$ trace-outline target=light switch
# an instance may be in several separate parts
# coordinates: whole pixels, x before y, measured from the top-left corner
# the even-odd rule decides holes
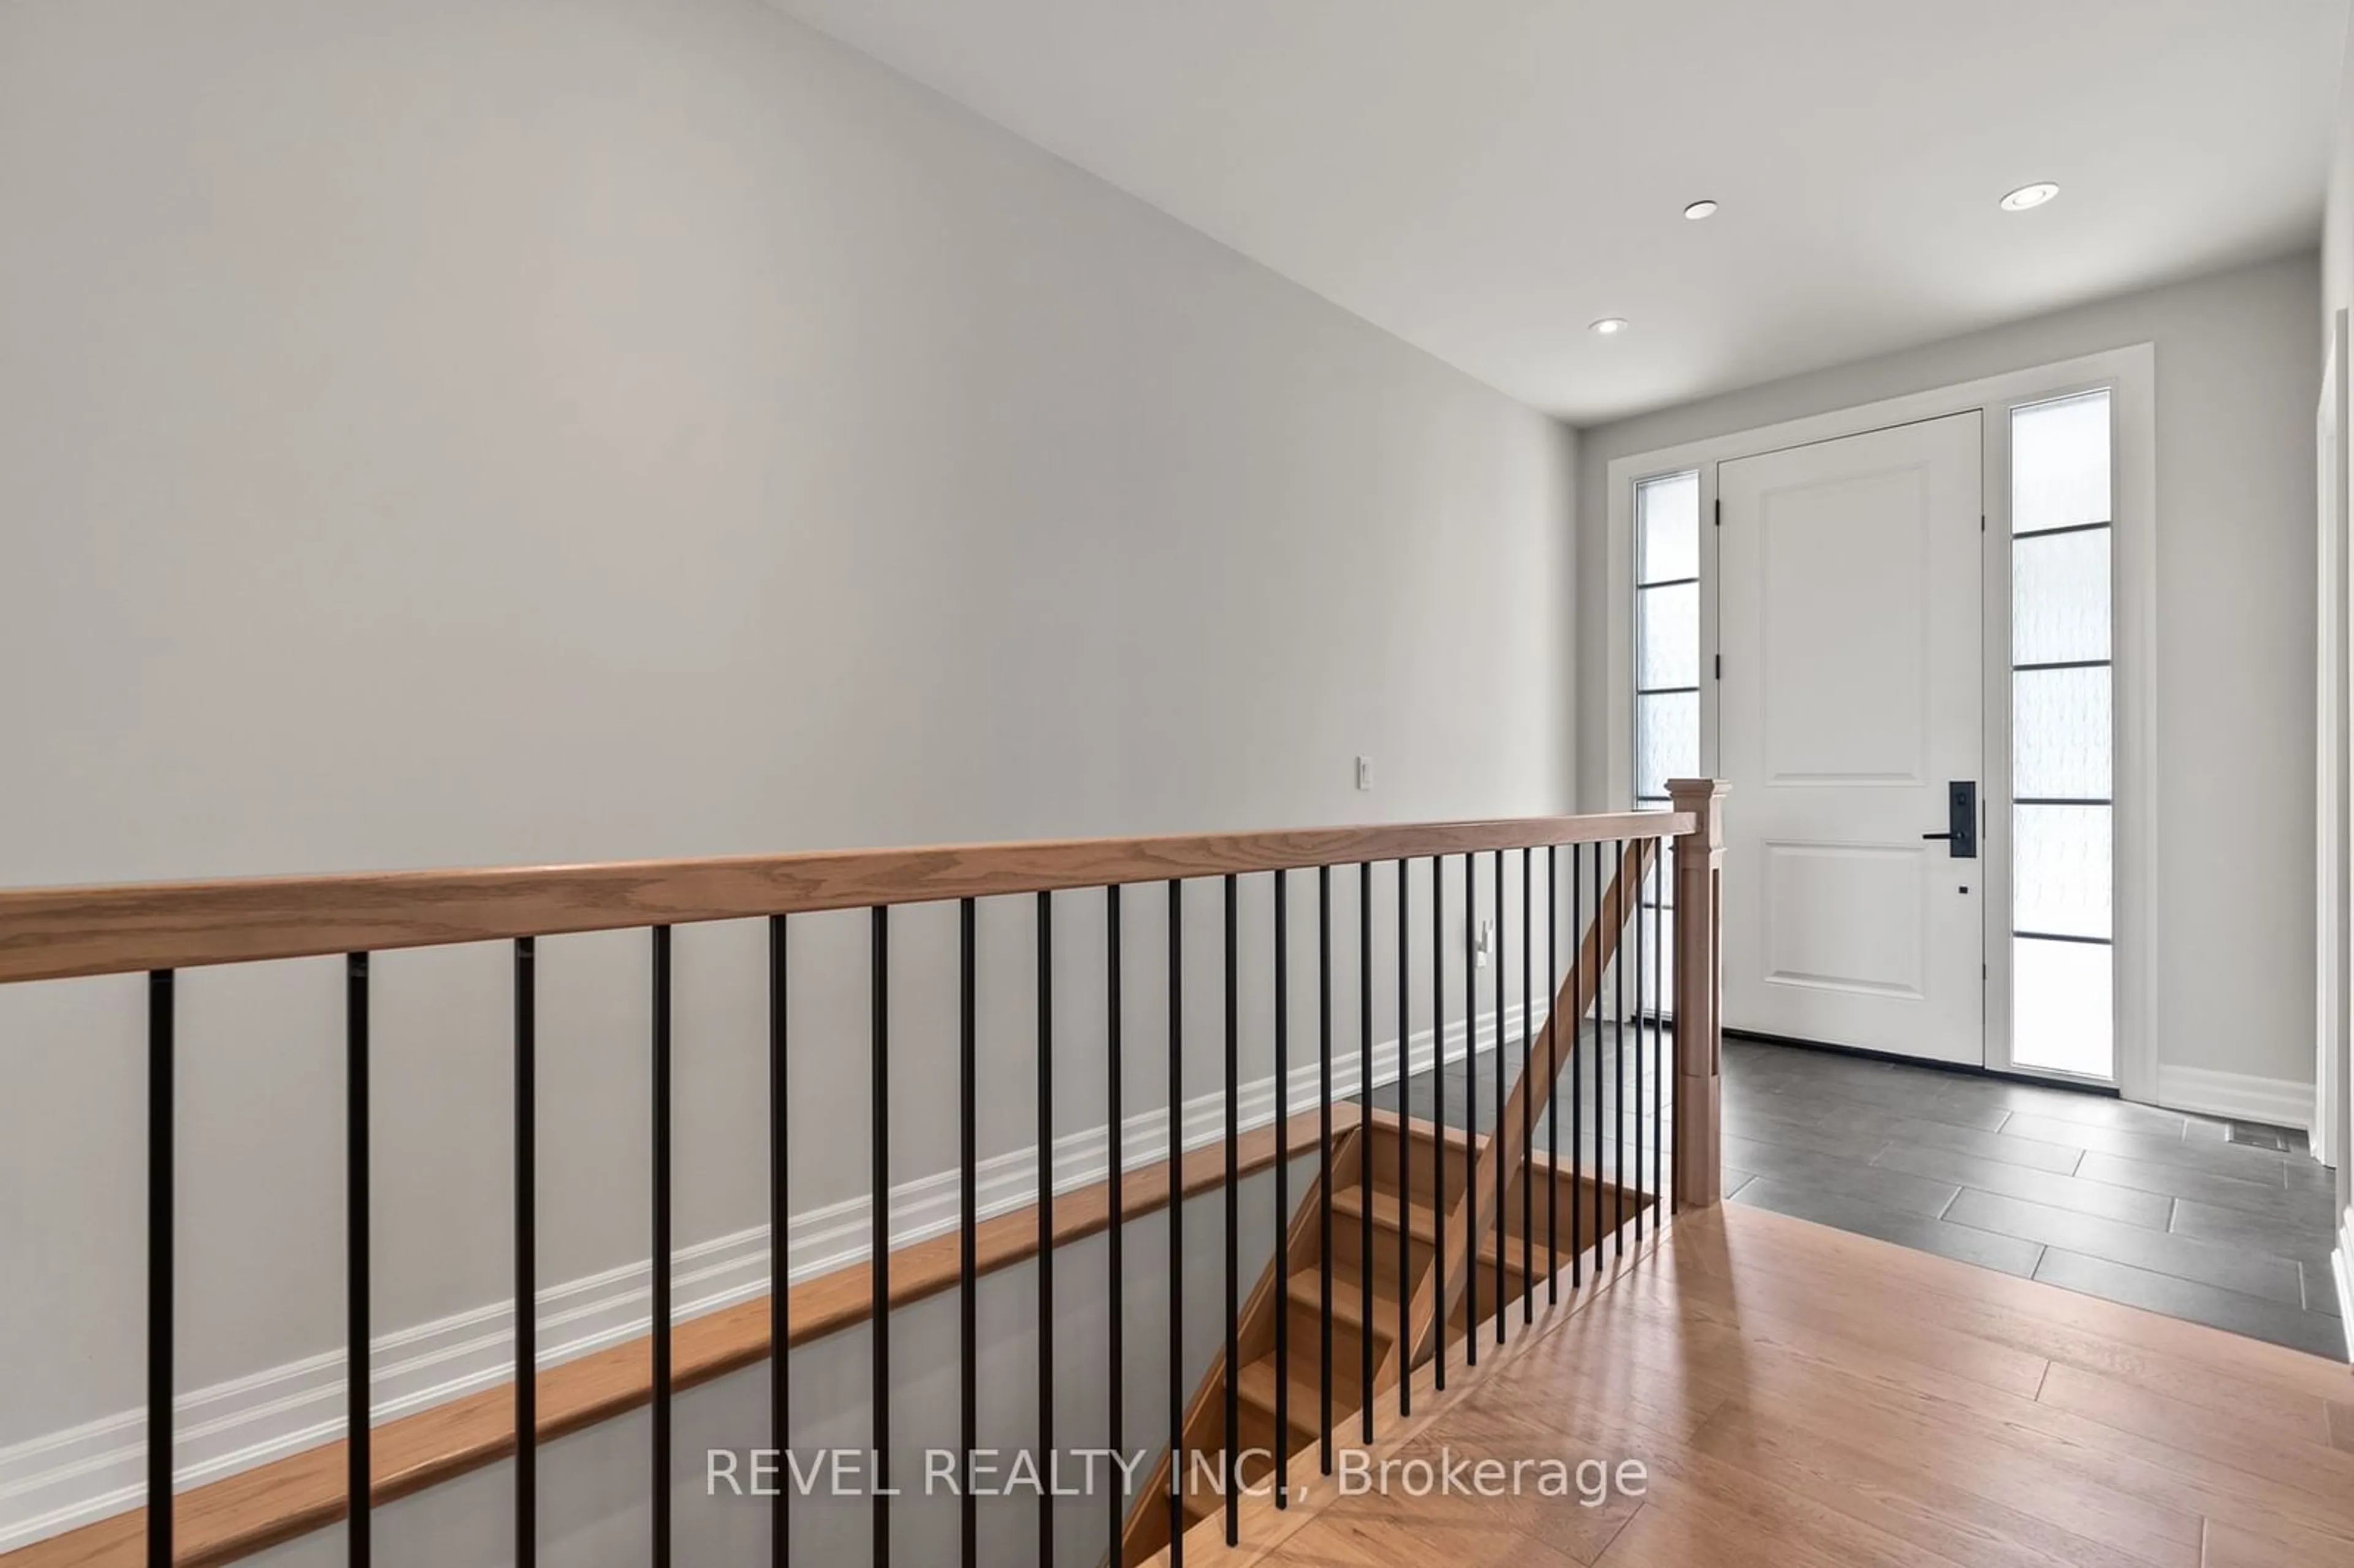
[[[1373,788],[1373,765],[1370,757],[1360,755],[1354,758],[1355,787],[1358,791],[1370,791]]]

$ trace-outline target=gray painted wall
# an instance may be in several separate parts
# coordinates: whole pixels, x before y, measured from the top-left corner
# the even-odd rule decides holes
[[[5,884],[570,859],[1552,811],[1572,803],[1572,435],[1081,173],[749,1],[17,0],[0,14],[0,644]],[[191,1389],[341,1344],[340,964],[322,960],[188,975],[183,1013],[181,1360]],[[141,986],[129,979],[0,991],[0,1446],[135,1406],[141,1382]],[[507,954],[485,948],[385,956],[377,969],[376,1322],[387,1330],[499,1300],[507,1285]],[[542,952],[542,1277],[553,1284],[643,1255],[645,940],[635,934],[549,941]],[[764,1220],[760,931],[729,925],[679,934],[678,1237],[682,1245]],[[796,1202],[854,1198],[866,1184],[864,930],[858,916],[796,922]],[[894,1179],[937,1172],[953,1157],[954,917],[935,909],[896,922]],[[1029,909],[985,910],[983,1154],[1030,1144]],[[1066,1134],[1102,1120],[1100,901],[1066,901],[1057,987]],[[1130,1112],[1161,1104],[1162,904],[1143,891],[1130,923]],[[1188,1093],[1217,1081],[1216,894],[1191,903]],[[1246,1076],[1267,1071],[1266,890],[1252,889]],[[1295,1040],[1312,1040],[1313,881],[1299,885]],[[582,1487],[637,1493],[622,1460]],[[1374,757],[1378,789],[1352,790],[1353,754]]]
[[[2156,344],[2158,516],[2157,718],[2162,857],[2158,886],[2160,1063],[2313,1082],[2314,915],[2314,410],[2320,361],[2313,313],[2320,284],[2317,259],[2309,253],[2130,295],[1585,431],[1580,452],[1582,798],[1602,800],[1607,464],[1616,458],[2146,341]]]

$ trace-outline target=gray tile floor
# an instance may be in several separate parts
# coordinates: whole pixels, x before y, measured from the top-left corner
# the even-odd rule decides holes
[[[2348,1351],[2330,1271],[2333,1178],[2291,1133],[2285,1151],[2232,1142],[2230,1124],[2088,1095],[1730,1038],[1724,1046],[1727,1198],[2341,1360]],[[1566,1158],[1574,1116],[1581,1157],[1607,1168],[1653,1160],[1656,1057],[1648,1040],[1642,1050],[1604,1055],[1598,1093],[1589,1047],[1574,1101],[1565,1077],[1555,1130],[1539,1125],[1537,1147],[1553,1137]],[[1446,1070],[1445,1120],[1485,1128],[1493,1119],[1494,1076],[1483,1057],[1474,1083],[1461,1064]],[[1407,1086],[1414,1110],[1431,1115],[1441,1086],[1426,1073]],[[1604,1130],[1621,1100],[1628,1107],[1624,1140]],[[1375,1098],[1395,1105],[1394,1086]]]

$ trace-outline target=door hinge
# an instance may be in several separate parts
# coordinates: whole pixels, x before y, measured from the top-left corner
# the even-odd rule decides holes
[[[1989,978],[1988,966],[1982,961],[1981,969],[1981,977],[1983,982]]]
[[[1987,518],[1986,514],[1982,513],[1981,517],[1981,533],[1984,534],[1987,530]]]
[[[1713,669],[1714,678],[1721,681],[1723,666],[1722,654],[1714,655]]]
[[[1713,500],[1713,524],[1718,527],[1722,526],[1723,515],[1722,512],[1723,504],[1721,497]]]

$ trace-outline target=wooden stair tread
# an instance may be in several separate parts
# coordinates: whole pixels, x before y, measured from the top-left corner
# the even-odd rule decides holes
[[[1506,1239],[1508,1245],[1503,1256],[1503,1266],[1508,1276],[1517,1278],[1522,1275],[1521,1247],[1522,1236],[1517,1232],[1509,1234]],[[1490,1276],[1493,1272],[1498,1259],[1498,1250],[1495,1239],[1492,1235],[1482,1243],[1479,1255],[1481,1266]],[[1542,1245],[1532,1240],[1529,1248],[1531,1271],[1542,1275],[1543,1265],[1541,1259],[1545,1252]]]
[[[1333,1322],[1357,1333],[1369,1331],[1363,1310],[1362,1277],[1352,1268],[1336,1259],[1332,1273],[1331,1310]],[[1317,1315],[1324,1310],[1321,1265],[1311,1264],[1289,1275],[1287,1294],[1293,1304]],[[1373,1296],[1373,1316],[1369,1333],[1377,1343],[1385,1347],[1394,1341],[1399,1307],[1395,1295],[1377,1285]],[[1491,1297],[1496,1258],[1492,1247],[1485,1247],[1479,1255],[1479,1297],[1484,1303]],[[1522,1279],[1516,1255],[1507,1260],[1505,1272],[1509,1286],[1507,1295],[1522,1294]]]
[[[1428,1205],[1410,1200],[1404,1201],[1377,1186],[1373,1194],[1373,1216],[1375,1226],[1394,1237],[1399,1230],[1401,1209],[1416,1242],[1427,1245],[1436,1245],[1437,1227],[1435,1213]],[[1364,1210],[1362,1193],[1354,1188],[1334,1193],[1334,1213],[1361,1224]],[[1512,1245],[1505,1258],[1507,1273],[1515,1277],[1520,1276],[1520,1232],[1511,1229],[1506,1233]],[[1496,1243],[1492,1232],[1482,1242],[1479,1255],[1483,1266],[1492,1273],[1496,1261]],[[1541,1247],[1532,1241],[1530,1250],[1532,1268]]]
[[[1312,1348],[1304,1370],[1299,1357],[1294,1356],[1288,1382],[1288,1406],[1284,1414],[1296,1432],[1312,1435],[1320,1414],[1321,1393],[1315,1378],[1317,1356]],[[1274,1357],[1270,1355],[1245,1366],[1236,1383],[1237,1396],[1271,1418],[1276,1414],[1278,1382]],[[1358,1406],[1336,1386],[1334,1393],[1335,1420],[1344,1412],[1352,1414]]]
[[[1331,1276],[1331,1314],[1334,1321],[1357,1331],[1366,1331],[1367,1326],[1363,1311],[1361,1277],[1336,1260]],[[1320,1313],[1323,1310],[1323,1272],[1320,1265],[1313,1264],[1291,1273],[1287,1285],[1291,1302]],[[1396,1310],[1395,1298],[1385,1295],[1377,1287],[1374,1293],[1374,1321],[1370,1330],[1375,1340],[1386,1345],[1392,1336],[1383,1321],[1384,1310],[1394,1319]]]
[[[1524,1150],[1524,1158],[1541,1181],[1549,1174],[1579,1179],[1586,1184],[1610,1190],[1617,1185],[1609,1171],[1584,1168],[1573,1161],[1570,1150],[1564,1150],[1558,1159],[1540,1148]],[[1455,1192],[1467,1145],[1475,1153],[1489,1142],[1488,1133],[1467,1134],[1461,1128],[1448,1126],[1443,1129],[1443,1140],[1449,1161],[1449,1193]],[[1401,1119],[1396,1112],[1377,1107],[1359,1111],[1365,1132],[1382,1148],[1394,1147]],[[1423,1117],[1404,1118],[1407,1133],[1419,1150],[1442,1141],[1441,1131]],[[1313,1146],[1313,1135],[1307,1141]]]
[[[1415,1240],[1427,1245],[1436,1242],[1436,1216],[1430,1206],[1376,1187],[1372,1194],[1372,1209],[1374,1226],[1394,1235],[1400,1229],[1402,1214]],[[1333,1201],[1334,1213],[1360,1222],[1365,1211],[1363,1194],[1357,1188],[1336,1191]]]
[[[1207,1480],[1191,1480],[1179,1495],[1187,1530],[1219,1511],[1223,1498]],[[1165,1522],[1167,1493],[1156,1486],[1150,1494],[1155,1499],[1154,1516]]]

